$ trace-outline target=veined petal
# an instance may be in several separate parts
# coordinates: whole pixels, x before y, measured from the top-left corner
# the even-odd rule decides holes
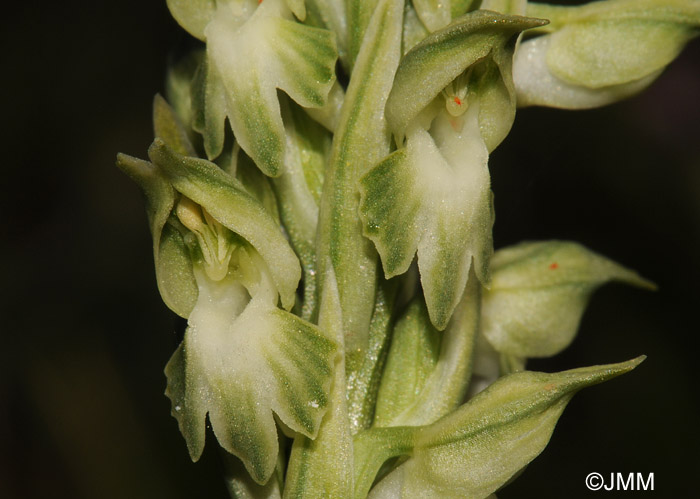
[[[307,15],[306,24],[319,27],[323,27],[328,29],[335,33],[339,57],[346,68],[349,67],[347,60],[348,55],[347,46],[347,29],[346,0],[307,0],[306,4],[307,10]]]
[[[346,0],[346,15],[348,27],[348,42],[350,63],[349,66],[351,70],[359,53],[362,44],[371,18],[378,4],[378,0]]]
[[[367,173],[361,180],[361,202],[360,215],[363,221],[365,235],[373,240],[381,257],[385,273],[388,278],[405,272],[417,251],[422,284],[431,320],[438,329],[444,329],[463,292],[473,259],[477,276],[483,283],[488,280],[488,260],[492,251],[491,229],[493,221],[489,175],[487,166],[488,154],[478,128],[479,105],[475,104],[460,118],[448,118],[444,112],[436,120],[434,127],[439,146],[427,131],[416,126],[409,134],[406,147],[392,154]]]
[[[205,30],[210,68],[222,82],[227,112],[236,140],[265,174],[275,177],[282,172],[285,146],[284,129],[276,92],[278,88],[284,91],[298,103],[306,107],[323,107],[335,79],[334,68],[337,54],[332,31],[302,25],[288,18],[292,15],[281,0],[267,0],[258,7],[250,18],[243,24],[224,6],[220,7]]]
[[[201,272],[197,274],[199,299],[189,318],[184,340],[166,367],[168,382],[167,396],[171,399],[173,416],[177,419],[193,460],[200,458],[205,438],[205,417],[207,413],[218,442],[229,452],[239,457],[254,480],[261,484],[267,482],[275,467],[278,449],[277,432],[272,413],[276,413],[287,427],[311,438],[315,437],[327,405],[336,351],[336,344],[315,326],[271,304],[263,291],[247,288],[233,274],[216,283]],[[263,282],[258,286],[266,287],[270,285]]]
[[[160,139],[156,139],[149,150],[150,157],[164,172],[175,189],[206,209],[219,223],[248,241],[260,254],[268,266],[284,307],[288,309],[294,304],[296,288],[301,276],[301,268],[297,258],[274,219],[269,215],[264,206],[246,191],[237,180],[210,162],[202,159],[181,156],[165,145]]]

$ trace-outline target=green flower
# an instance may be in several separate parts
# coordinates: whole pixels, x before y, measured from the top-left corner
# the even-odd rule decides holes
[[[180,24],[192,34],[206,42],[206,57],[195,80],[194,91],[195,118],[194,128],[203,134],[205,150],[209,159],[217,158],[223,150],[225,121],[227,117],[237,142],[267,176],[280,176],[284,168],[285,150],[285,132],[276,89],[282,90],[303,107],[318,108],[324,106],[335,79],[334,69],[337,55],[333,34],[328,30],[306,26],[295,21],[290,6],[296,6],[297,16],[303,11],[303,2],[296,0],[285,3],[281,0],[267,0],[261,3],[256,0],[218,0],[193,4],[181,1],[169,1],[171,11]]]
[[[606,0],[573,7],[554,6],[529,2],[526,14],[549,19],[552,23],[538,31],[546,34],[521,43],[516,53],[513,68],[519,106],[540,105],[572,109],[590,108],[605,105],[638,93],[652,83],[693,37],[697,36],[700,25],[700,7],[695,0]]]
[[[404,273],[417,253],[422,285],[431,321],[440,330],[445,328],[463,293],[473,260],[476,275],[483,282],[488,282],[488,264],[492,249],[491,233],[493,216],[487,156],[503,139],[512,125],[515,111],[515,96],[510,74],[515,38],[524,29],[541,25],[542,21],[481,11],[476,11],[462,17],[444,29],[434,32],[407,53],[399,66],[386,109],[387,121],[400,147],[368,172],[361,181],[361,214],[365,234],[376,244],[387,278]]]
[[[163,99],[157,97],[155,107],[156,139],[149,151],[151,163],[120,155],[117,164],[139,182],[145,192],[153,236],[158,280],[164,300],[175,311],[189,320],[183,341],[166,366],[168,385],[166,393],[172,402],[172,414],[177,419],[193,460],[197,460],[204,450],[206,415],[222,448],[240,458],[255,481],[262,484],[268,480],[276,465],[278,449],[274,412],[290,430],[314,438],[326,409],[337,349],[335,342],[316,326],[279,307],[278,302],[288,309],[293,305],[301,272],[299,262],[276,221],[261,202],[237,179],[209,161],[185,155],[194,151],[183,128]]]

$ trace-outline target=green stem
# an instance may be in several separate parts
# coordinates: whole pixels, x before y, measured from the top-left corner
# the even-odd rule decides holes
[[[390,152],[390,136],[384,117],[384,106],[391,87],[400,56],[403,4],[401,0],[381,0],[375,10],[367,30],[346,95],[332,149],[321,201],[317,258],[320,278],[326,276],[328,264],[332,265],[338,285],[346,350],[346,371],[358,370],[368,349],[369,328],[375,302],[378,256],[371,242],[363,236],[361,223],[358,216],[359,200],[358,181],[365,172]],[[320,282],[320,292],[323,293],[324,282]]]

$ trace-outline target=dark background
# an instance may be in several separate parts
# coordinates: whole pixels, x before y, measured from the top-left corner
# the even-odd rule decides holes
[[[215,445],[208,445],[201,463],[191,464],[165,397],[163,367],[176,346],[179,323],[160,301],[153,277],[150,240],[139,189],[113,166],[117,151],[143,157],[152,138],[150,112],[153,95],[161,91],[168,53],[184,36],[169,16],[163,0],[113,2],[32,2],[23,7],[4,7],[0,34],[2,54],[2,178],[0,251],[2,332],[0,338],[0,498],[226,498]],[[535,108],[521,111],[508,141],[492,154],[491,167],[497,214],[495,239],[497,248],[526,239],[572,239],[635,269],[660,286],[655,294],[612,284],[595,293],[574,345],[555,358],[531,362],[530,368],[549,371],[624,360],[646,353],[649,357],[634,373],[579,393],[564,413],[548,447],[516,482],[499,493],[499,498],[574,498],[595,496],[585,490],[584,479],[589,472],[655,472],[656,493],[638,492],[644,496],[683,497],[694,488],[699,459],[697,350],[700,256],[700,43],[696,39],[646,94],[603,109],[578,113]]]

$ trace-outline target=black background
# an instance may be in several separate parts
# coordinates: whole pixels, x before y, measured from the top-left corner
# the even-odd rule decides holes
[[[2,21],[2,100],[0,296],[2,319],[0,350],[0,498],[174,498],[226,497],[215,446],[209,444],[201,463],[191,464],[165,397],[163,368],[176,345],[179,323],[160,301],[153,277],[150,241],[139,190],[113,166],[117,151],[143,157],[152,138],[150,112],[153,95],[162,90],[168,52],[185,37],[170,17],[163,1],[124,0],[117,2],[50,2],[4,7]],[[555,358],[530,362],[529,368],[550,371],[625,360],[644,353],[650,357],[633,373],[577,394],[563,415],[548,447],[516,482],[499,492],[499,498],[572,498],[596,496],[585,489],[584,478],[589,472],[655,472],[655,491],[623,494],[682,498],[695,487],[699,443],[696,336],[700,270],[700,44],[696,39],[646,94],[603,109],[579,112],[538,109],[520,110],[510,138],[493,153],[490,164],[496,200],[495,242],[498,248],[526,239],[572,239],[635,269],[660,286],[654,294],[613,284],[595,293],[573,346]]]

